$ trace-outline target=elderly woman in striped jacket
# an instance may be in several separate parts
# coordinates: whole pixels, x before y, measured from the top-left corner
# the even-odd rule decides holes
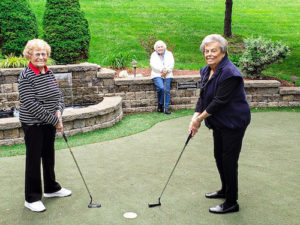
[[[50,55],[51,48],[45,41],[38,39],[34,39],[27,42],[23,54],[29,61],[29,65],[21,73],[18,80],[18,85],[20,100],[20,120],[24,133],[24,137],[26,149],[25,184],[25,206],[31,210],[37,212],[45,211],[46,209],[41,200],[42,196],[41,171],[40,165],[42,160],[43,171],[44,197],[65,197],[71,195],[71,191],[61,187],[55,178],[54,166],[55,158],[55,153],[54,146],[56,129],[63,133],[62,113],[64,108],[63,96],[56,82],[54,74],[47,68],[47,60]]]

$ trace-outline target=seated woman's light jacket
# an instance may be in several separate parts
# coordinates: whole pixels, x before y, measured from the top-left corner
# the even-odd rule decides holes
[[[244,83],[242,75],[233,63],[225,56],[218,65],[215,72],[209,81],[205,84],[203,83],[206,76],[209,76],[210,68],[209,66],[206,66],[199,71],[202,77],[200,85],[200,88],[203,88],[201,95],[198,102],[200,105],[200,111],[203,112],[208,106],[212,101],[216,95],[217,88],[218,88],[220,83],[227,79],[232,77],[236,77],[240,79],[239,85],[237,87],[232,93],[229,102],[221,107],[219,111],[213,114],[209,117],[205,119],[205,123],[207,127],[212,129],[219,128],[226,128],[233,129],[246,128],[250,122],[251,118],[250,109],[246,98],[246,94],[244,88]]]
[[[168,70],[168,72],[166,76],[166,78],[173,78],[173,74],[172,71],[174,67],[174,58],[172,52],[165,50],[165,51],[163,54],[163,60],[160,59],[160,57],[156,51],[151,54],[150,63],[151,69],[152,67],[151,75],[151,79],[158,77],[161,77],[161,74],[163,70],[164,69]]]

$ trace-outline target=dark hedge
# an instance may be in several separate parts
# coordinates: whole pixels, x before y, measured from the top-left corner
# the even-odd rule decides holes
[[[36,18],[27,0],[1,0],[0,3],[0,47],[2,51],[2,55],[6,55],[13,54],[17,56],[21,55],[25,46],[27,41],[38,37],[38,29],[37,25]]]
[[[46,8],[43,20],[44,40],[48,42],[51,47],[52,51],[51,56],[58,64],[77,63],[84,60],[88,59],[88,54],[90,39],[90,34],[88,26],[88,22],[85,18],[83,13],[80,8],[79,0],[47,0],[46,4]]]

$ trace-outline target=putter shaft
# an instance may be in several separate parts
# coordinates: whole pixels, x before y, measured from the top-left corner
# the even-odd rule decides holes
[[[192,132],[191,132],[188,137],[182,150],[172,170],[171,174],[170,174],[168,179],[161,193],[159,198],[158,199],[158,203],[156,204],[148,204],[149,208],[156,207],[156,206],[160,206],[161,204],[160,200],[170,180],[171,176],[172,176],[175,169],[185,149],[188,143],[192,137]]]

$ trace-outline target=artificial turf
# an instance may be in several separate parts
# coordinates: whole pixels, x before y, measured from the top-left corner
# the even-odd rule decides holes
[[[62,199],[42,199],[48,210],[43,213],[33,213],[24,207],[24,170],[25,156],[17,156],[0,158],[0,181],[1,187],[0,200],[0,224],[11,225],[43,224],[84,225],[124,225],[128,224],[149,225],[181,225],[185,224],[194,225],[251,225],[298,224],[300,217],[298,208],[300,192],[299,187],[300,182],[299,177],[300,114],[293,112],[260,112],[252,114],[252,121],[246,133],[239,162],[239,194],[240,212],[226,215],[213,215],[208,212],[209,207],[219,204],[221,200],[209,200],[204,197],[204,193],[218,189],[220,184],[212,152],[212,139],[211,132],[203,126],[197,135],[188,145],[161,200],[162,206],[155,208],[148,208],[148,203],[156,202],[167,179],[176,161],[188,135],[187,130],[190,116],[164,121],[143,132],[121,138],[73,148],[73,151],[93,196],[95,202],[100,202],[103,207],[96,209],[88,209],[89,197],[68,149],[64,149],[56,152],[56,171],[57,179],[64,187],[72,189],[73,196]],[[129,211],[136,212],[139,216],[134,219],[125,219],[122,214]]]

